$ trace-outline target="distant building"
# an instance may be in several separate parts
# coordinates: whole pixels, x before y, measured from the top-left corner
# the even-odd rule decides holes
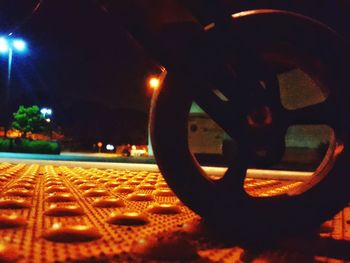
[[[228,137],[227,136],[222,128],[211,119],[196,103],[193,103],[190,112],[188,124],[188,139],[190,150],[193,154],[222,154],[222,148],[224,139]]]

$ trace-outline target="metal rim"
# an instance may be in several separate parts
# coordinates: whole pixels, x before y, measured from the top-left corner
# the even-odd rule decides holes
[[[151,117],[151,131],[155,155],[161,171],[171,187],[184,203],[215,225],[225,226],[225,230],[239,231],[247,226],[250,233],[261,232],[265,226],[268,230],[284,231],[295,230],[317,225],[332,216],[344,206],[349,199],[349,195],[345,186],[349,181],[346,176],[346,161],[349,157],[349,151],[344,147],[335,164],[331,170],[323,170],[328,176],[310,189],[297,196],[280,196],[272,198],[254,198],[247,195],[243,189],[243,178],[238,176],[230,178],[229,182],[221,183],[210,181],[189,151],[187,143],[187,117],[193,97],[191,93],[193,82],[188,83],[188,77],[176,70],[169,70],[168,75],[157,95],[157,100],[153,107]],[[315,47],[314,54],[328,66],[323,79],[328,79],[333,86],[332,89],[336,97],[336,107],[330,114],[348,112],[347,100],[345,90],[346,86],[350,84],[350,80],[347,75],[349,51],[348,46],[331,30],[318,22],[297,14],[282,11],[266,10],[243,12],[233,16],[233,35],[239,35],[253,40],[257,31],[262,36],[268,38],[287,41],[300,48],[310,50]],[[347,146],[347,137],[348,127],[340,127],[341,133],[342,145]],[[341,116],[334,116],[338,126],[347,126]],[[329,50],[326,55],[323,50]]]

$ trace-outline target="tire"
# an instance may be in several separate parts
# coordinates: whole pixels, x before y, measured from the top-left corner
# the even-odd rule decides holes
[[[322,73],[300,57],[295,61],[305,68],[312,78],[326,86],[332,93],[332,103],[328,112],[335,124],[335,143],[333,148],[329,148],[326,158],[317,171],[316,181],[309,181],[297,194],[263,198],[249,196],[243,189],[243,178],[226,175],[223,179],[214,181],[207,176],[189,150],[187,139],[187,118],[191,104],[194,99],[194,85],[203,81],[176,67],[170,68],[161,88],[157,92],[156,99],[151,110],[151,135],[155,157],[162,173],[169,185],[183,202],[201,216],[216,229],[227,236],[257,236],[262,233],[271,236],[299,232],[314,228],[333,216],[345,206],[350,199],[348,170],[347,163],[350,157],[348,146],[349,128],[345,117],[349,112],[347,89],[350,85],[349,47],[335,32],[315,20],[290,12],[270,10],[260,10],[241,13],[235,16],[226,37],[252,44],[266,41],[267,45],[282,41],[287,42],[298,50],[307,51],[321,63]],[[243,164],[240,170],[234,172],[245,174],[246,167]],[[217,37],[214,27],[213,32],[204,33]],[[242,155],[241,162],[245,163],[246,155]],[[223,39],[210,39],[219,42]],[[281,60],[288,60],[288,55]],[[222,114],[231,114],[229,111]]]

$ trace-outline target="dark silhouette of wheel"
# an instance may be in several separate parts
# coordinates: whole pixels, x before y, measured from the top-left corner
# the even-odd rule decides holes
[[[170,186],[182,201],[206,220],[211,225],[229,235],[284,234],[316,227],[333,216],[346,205],[350,198],[348,169],[349,151],[348,147],[349,123],[348,118],[350,98],[347,91],[350,86],[350,57],[348,44],[331,29],[320,23],[304,16],[289,12],[272,10],[253,10],[234,14],[230,24],[221,28],[218,26],[204,32],[198,43],[190,46],[192,51],[187,54],[188,64],[169,67],[167,74],[162,86],[158,91],[151,110],[151,133],[155,157],[162,173]],[[267,155],[269,162],[277,160],[284,151],[284,143],[282,139],[288,127],[295,124],[323,124],[332,128],[333,136],[325,157],[311,180],[292,193],[271,197],[252,197],[245,192],[243,184],[247,168],[256,161],[257,152],[261,155],[261,146]],[[189,111],[193,100],[201,105],[208,114],[237,141],[238,155],[221,180],[213,180],[203,170],[189,150],[187,120]],[[287,110],[279,101],[278,86],[274,74],[294,66],[302,69],[327,95],[322,102],[295,110]],[[221,87],[228,99],[220,100],[211,91],[217,86]],[[228,56],[232,62],[227,72],[223,74],[227,67],[221,64]],[[191,56],[191,54],[211,54],[208,60],[197,55]],[[229,74],[234,81],[220,81]],[[218,72],[210,73],[218,68]]]

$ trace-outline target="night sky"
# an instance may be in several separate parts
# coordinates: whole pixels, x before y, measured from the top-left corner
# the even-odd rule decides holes
[[[53,108],[55,123],[69,130],[79,128],[78,133],[83,136],[84,129],[93,130],[96,135],[92,140],[102,137],[112,140],[116,143],[131,140],[125,137],[128,129],[136,127],[144,132],[146,128],[147,117],[151,96],[150,90],[146,90],[146,77],[156,72],[158,68],[145,51],[138,47],[135,42],[110,14],[103,11],[98,4],[88,1],[70,1],[54,0],[43,2],[39,8],[35,11],[36,1],[10,0],[6,4],[1,0],[0,15],[0,35],[6,35],[11,32],[16,36],[25,39],[28,43],[28,52],[24,54],[14,54],[12,77],[9,96],[11,110],[14,111],[20,104],[29,105],[49,106]],[[0,56],[1,87],[5,84],[7,73],[7,64],[6,56]],[[4,89],[0,89],[3,96]]]
[[[96,5],[88,1],[71,1],[53,0],[44,2],[38,10],[31,15],[27,15],[25,20],[15,29],[14,35],[22,37],[28,41],[29,53],[25,55],[18,55],[14,57],[13,88],[21,88],[27,97],[36,102],[50,105],[63,97],[67,102],[78,99],[100,102],[112,107],[127,107],[139,109],[145,111],[148,105],[147,91],[143,90],[144,86],[144,78],[155,66],[147,59],[147,55],[135,45],[122,28],[107,14]],[[13,98],[22,91],[17,90],[11,94]],[[10,1],[14,2],[24,2],[22,1]],[[17,81],[22,83],[17,85]]]
[[[109,141],[116,144],[125,143],[146,143],[148,111],[152,92],[146,89],[146,77],[159,71],[158,66],[148,53],[137,45],[120,24],[114,14],[106,12],[101,3],[109,1],[94,0],[0,0],[0,35],[7,35],[12,32],[13,36],[25,39],[28,43],[28,52],[24,54],[14,54],[12,77],[9,95],[9,105],[12,112],[20,105],[35,105],[52,107],[54,112],[53,124],[60,128],[70,137],[90,144],[99,140]],[[266,1],[262,0],[257,1],[241,0],[234,1],[222,0],[223,3],[230,3],[232,12],[254,8],[268,8],[287,9],[313,16],[334,27],[349,38],[350,9],[350,1],[344,0],[290,1],[270,0]],[[6,56],[0,56],[0,96],[4,99],[7,73]],[[172,16],[154,8],[171,0],[153,0],[154,6],[150,6],[165,18]],[[194,8],[215,1],[203,0],[190,0]],[[128,4],[135,1],[143,4],[148,1],[126,0],[122,2],[115,0],[115,4]],[[0,125],[4,120],[4,114],[0,114]],[[0,109],[4,113],[4,104],[2,99]],[[203,14],[212,12],[211,8],[206,9]],[[169,14],[177,9],[168,8]]]

